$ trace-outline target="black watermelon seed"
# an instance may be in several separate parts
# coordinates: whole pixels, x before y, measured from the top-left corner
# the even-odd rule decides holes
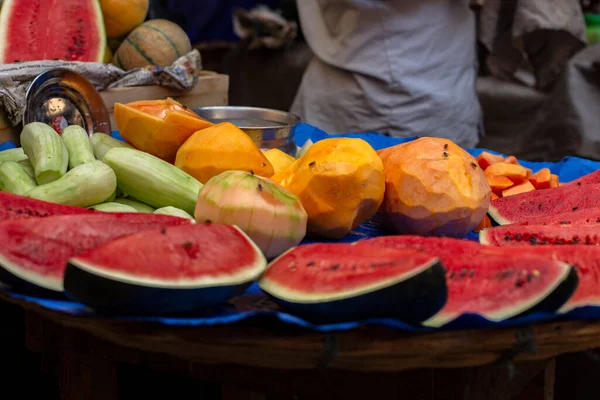
[[[519,279],[515,282],[515,286],[517,287],[521,287],[523,286],[525,282],[523,280]]]
[[[539,203],[538,206],[538,210],[541,210],[543,208],[543,204],[541,203]]]
[[[533,236],[531,236],[529,240],[530,243],[533,244],[537,244],[537,238]]]
[[[309,261],[306,265],[307,267],[311,267],[315,265],[317,263],[314,261]]]
[[[461,268],[460,275],[458,275],[462,278],[466,276],[468,273],[468,269],[464,268],[462,270]]]
[[[511,239],[511,237],[508,233],[504,238],[505,241],[510,241]]]
[[[575,211],[580,207],[576,206],[572,208],[572,211]]]
[[[476,272],[475,270],[470,270],[469,274],[469,278],[470,276],[471,278],[475,276]]]
[[[162,233],[160,234],[165,234],[166,232],[166,231],[165,227],[162,227],[160,231]]]
[[[205,223],[210,224],[213,222],[209,219],[207,219],[206,218]]]
[[[582,184],[579,180],[577,183],[578,187],[579,186]]]
[[[183,243],[182,246],[187,249],[191,248],[193,244],[191,241],[187,241]]]
[[[452,279],[455,277],[455,273],[453,270],[451,273],[450,271],[449,278]]]
[[[516,240],[521,240],[521,234],[519,233],[518,232],[515,236]]]
[[[560,224],[565,225],[571,223],[568,221],[561,221]]]
[[[332,266],[328,268],[328,270],[333,271],[335,271],[339,269],[340,267],[340,265],[339,264],[336,264],[332,265]]]

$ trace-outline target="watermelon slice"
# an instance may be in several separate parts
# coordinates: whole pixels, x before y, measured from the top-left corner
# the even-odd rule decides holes
[[[132,213],[99,213],[92,215],[74,215],[56,216],[38,219],[25,219],[0,223],[0,279],[16,288],[23,289],[34,289],[53,294],[63,291],[63,277],[66,264],[70,258],[84,251],[120,237],[146,230],[162,228],[175,225],[190,224],[190,220],[158,214]]]
[[[243,292],[266,269],[266,261],[259,248],[237,227],[220,224],[192,224],[184,226],[171,227],[160,231],[156,230],[143,232],[116,240],[86,252],[69,260],[65,275],[65,290],[68,295],[91,307],[104,312],[127,314],[165,314],[197,311],[212,306],[220,304]]]
[[[596,246],[563,245],[559,246],[547,245],[549,246],[537,247],[525,246],[511,247],[511,251],[518,254],[527,254],[528,256],[549,257],[562,261],[571,265],[575,268],[579,279],[579,283],[574,293],[569,299],[558,311],[560,313],[566,313],[576,308],[590,306],[600,306],[600,247]]]
[[[86,214],[90,214],[95,213],[95,211],[83,208],[61,205],[38,200],[5,192],[0,192],[0,222],[10,220],[38,217],[43,217],[59,215]]]
[[[600,224],[600,208],[589,208],[587,209],[583,209],[571,210],[564,213],[549,215],[536,218],[532,220],[527,220],[519,222],[513,225],[587,225]]]
[[[526,221],[530,221],[543,217],[575,211],[583,209],[596,208],[600,207],[600,184],[592,184],[588,185],[568,185],[556,188],[535,191],[497,199],[492,201],[489,207],[488,214],[497,224],[502,225]]]
[[[447,294],[443,268],[436,257],[410,250],[379,249],[375,252],[347,244],[335,243],[324,243],[299,246],[287,252],[272,262],[259,281],[259,286],[284,308],[311,320],[326,323],[377,317],[394,317],[409,323],[419,322],[435,314],[445,303]]]
[[[583,185],[596,184],[600,184],[600,170],[597,170],[593,172],[567,183],[567,185]]]
[[[478,314],[491,321],[499,321],[534,312],[555,312],[569,299],[577,286],[578,279],[575,270],[565,263],[548,257],[534,256],[515,252],[507,248],[489,248],[473,242],[458,239],[412,236],[388,236],[356,242],[354,245],[363,249],[376,247],[402,249],[415,249],[437,256],[447,269],[448,300],[445,306],[434,316],[422,323],[427,326],[440,327],[467,313]]]
[[[588,245],[600,245],[600,224],[593,225],[578,225],[574,226],[566,225],[509,225],[487,228],[479,232],[479,239],[481,244],[499,246],[511,246],[524,244],[533,245],[563,245],[567,244]]]
[[[106,39],[102,14],[99,4],[97,0],[63,0],[59,1],[39,0],[5,0],[0,13],[0,64],[4,64],[23,61],[60,59],[66,61],[79,61],[102,62],[104,57],[106,43]]]

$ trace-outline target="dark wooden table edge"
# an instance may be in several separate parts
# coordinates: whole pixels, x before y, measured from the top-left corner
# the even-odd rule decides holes
[[[293,370],[308,370],[316,368],[368,372],[395,372],[425,368],[457,368],[516,362],[548,360],[561,354],[577,352],[600,347],[600,322],[552,322],[514,328],[439,332],[411,334],[380,326],[369,326],[347,331],[321,332],[278,324],[255,321],[240,324],[193,327],[178,327],[149,323],[75,316],[45,308],[37,304],[14,298],[5,293],[0,293],[0,299],[24,308],[28,327],[35,326],[46,321],[121,346],[144,352],[168,355],[190,363],[239,365],[251,367]],[[34,333],[28,332],[29,342],[35,342]]]

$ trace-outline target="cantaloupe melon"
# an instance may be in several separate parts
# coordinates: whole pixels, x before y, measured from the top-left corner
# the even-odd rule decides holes
[[[127,70],[150,65],[156,65],[161,67],[165,67],[171,64],[180,57],[191,51],[191,43],[186,33],[176,24],[167,20],[157,19],[148,21],[137,27],[130,33],[117,50],[113,59],[113,64],[122,69]]]

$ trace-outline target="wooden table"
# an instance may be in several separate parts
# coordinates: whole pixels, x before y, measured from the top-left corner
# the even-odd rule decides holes
[[[123,363],[176,374],[224,386],[223,399],[264,399],[263,393],[270,399],[350,399],[355,398],[392,399],[509,399],[520,392],[531,379],[541,373],[545,374],[546,399],[553,399],[554,375],[554,358],[561,354],[600,347],[600,322],[555,322],[519,328],[410,334],[383,327],[365,327],[349,331],[326,333],[300,329],[265,319],[233,325],[192,328],[94,318],[78,317],[46,309],[41,306],[12,298],[0,292],[0,303],[9,303],[23,309],[26,348],[42,354],[42,368],[55,373],[60,385],[62,399],[116,399],[117,385],[117,365]]]

